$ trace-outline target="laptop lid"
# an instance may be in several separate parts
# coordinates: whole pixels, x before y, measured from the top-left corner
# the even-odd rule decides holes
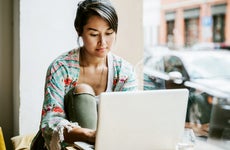
[[[108,92],[100,94],[99,109],[98,127],[97,131],[95,147],[96,150],[116,150],[120,149],[131,150],[138,150],[142,149],[146,150],[159,149],[174,149],[177,142],[178,143],[183,134],[185,121],[188,97],[188,90],[184,89],[171,89],[169,90],[138,91],[132,92]]]

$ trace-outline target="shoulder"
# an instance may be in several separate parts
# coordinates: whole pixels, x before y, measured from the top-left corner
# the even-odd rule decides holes
[[[64,70],[72,68],[78,68],[79,64],[79,54],[77,49],[73,49],[71,50],[66,52],[62,54],[52,61],[48,68],[48,72],[49,71],[52,73],[56,72],[60,70]]]
[[[114,77],[114,78],[118,78],[125,81],[125,80],[135,78],[136,74],[135,76],[135,70],[133,65],[129,62],[123,58],[114,54],[112,54],[113,60]]]
[[[113,61],[114,67],[118,69],[119,68],[121,68],[124,69],[122,68],[127,69],[133,69],[133,65],[129,62],[123,58],[115,54],[111,53],[111,55],[113,59]]]
[[[112,54],[114,67],[114,80],[113,82],[114,86],[113,91],[127,91],[136,90],[137,88],[137,80],[135,70],[132,64],[121,57],[114,54]]]
[[[75,62],[79,60],[79,53],[78,49],[72,49],[72,50],[65,52],[59,56],[55,59],[54,60],[51,64],[54,64],[58,62],[59,63],[64,63],[66,64],[77,63]]]

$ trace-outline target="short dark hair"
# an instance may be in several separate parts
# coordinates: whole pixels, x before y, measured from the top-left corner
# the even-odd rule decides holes
[[[117,33],[118,23],[118,17],[115,8],[114,8],[109,0],[85,0],[78,3],[78,7],[74,23],[75,28],[79,36],[82,34],[84,25],[86,25],[89,18],[96,15],[102,18],[106,21],[107,21],[110,27]]]

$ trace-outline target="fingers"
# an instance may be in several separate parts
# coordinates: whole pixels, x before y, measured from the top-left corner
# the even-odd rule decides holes
[[[196,136],[208,136],[209,128],[209,124],[200,124],[190,123],[186,123],[185,126],[185,128],[189,128],[193,130]]]

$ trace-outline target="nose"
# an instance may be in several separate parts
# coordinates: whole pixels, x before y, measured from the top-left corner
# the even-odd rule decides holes
[[[104,36],[100,36],[99,43],[101,45],[105,45],[106,43],[106,38]]]

